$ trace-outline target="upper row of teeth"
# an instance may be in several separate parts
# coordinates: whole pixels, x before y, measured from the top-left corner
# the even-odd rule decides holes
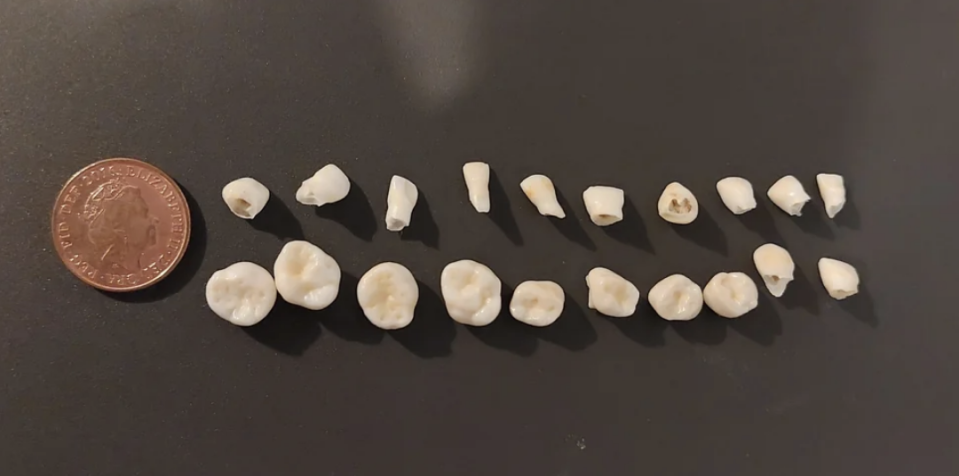
[[[311,177],[303,182],[296,193],[296,201],[317,207],[343,200],[350,191],[350,180],[338,166],[330,164],[322,168]],[[242,218],[252,219],[263,209],[269,198],[269,189],[254,179],[248,177],[235,180],[223,188],[222,197],[233,213]],[[598,226],[606,226],[622,221],[625,196],[623,189],[609,186],[591,186],[582,193],[583,200],[591,221]],[[419,193],[415,184],[406,178],[394,175],[391,180],[387,197],[386,228],[391,231],[399,231],[410,225],[413,210],[417,202]],[[679,182],[673,182],[666,186],[658,202],[658,212],[663,219],[673,224],[688,224],[693,222],[699,214],[699,203],[693,193]],[[541,215],[565,218],[566,214],[558,200],[554,185],[546,175],[530,175],[519,184],[523,191]],[[772,202],[789,215],[800,216],[805,205],[811,198],[796,177],[787,174],[768,188],[767,195]],[[742,177],[728,177],[719,181],[715,186],[722,201],[732,213],[740,215],[756,208],[757,204],[752,184]],[[478,213],[490,212],[490,196],[489,191],[490,169],[488,164],[480,162],[469,162],[462,167],[470,202]],[[818,174],[817,183],[828,216],[833,219],[846,204],[846,191],[843,176],[834,174]]]
[[[321,310],[331,305],[339,294],[341,271],[337,262],[320,248],[306,241],[293,241],[283,247],[275,262],[273,275],[260,266],[249,262],[240,262],[214,273],[206,285],[206,300],[216,314],[234,324],[244,326],[254,325],[266,317],[274,306],[278,293],[289,303],[313,310]],[[685,321],[697,317],[705,304],[721,317],[737,318],[755,309],[758,304],[758,289],[752,279],[743,272],[722,272],[715,275],[703,289],[684,275],[674,274],[657,283],[648,293],[648,301],[657,314],[666,320]],[[501,309],[502,282],[490,268],[473,260],[461,260],[446,265],[440,277],[441,292],[451,319],[466,325],[487,326],[499,316]],[[418,285],[412,273],[399,263],[379,263],[364,274],[357,287],[358,302],[368,320],[378,327],[389,330],[403,328],[411,323],[419,297]],[[560,284],[550,281],[525,281],[515,288],[509,306],[510,314],[517,320],[533,326],[548,326],[557,320],[564,310],[565,294]],[[596,267],[587,274],[588,307],[610,317],[627,317],[635,314],[640,295],[638,288],[622,276],[606,268]],[[766,244],[754,251],[754,264],[772,296],[781,297],[794,277],[795,265],[789,252],[778,245]],[[859,292],[859,276],[853,265],[829,258],[821,258],[818,264],[821,280],[830,297],[841,300]]]

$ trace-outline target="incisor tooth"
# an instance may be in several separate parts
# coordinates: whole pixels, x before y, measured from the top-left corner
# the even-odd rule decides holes
[[[329,164],[320,169],[311,177],[303,182],[296,193],[296,200],[300,203],[319,207],[331,203],[337,202],[345,198],[350,190],[350,180],[340,168],[333,164]]]
[[[785,291],[788,285],[794,278],[795,264],[789,252],[776,244],[769,243],[763,245],[756,249],[753,256],[755,265],[765,284],[770,293],[775,297],[781,297]]]
[[[251,326],[258,323],[268,315],[275,303],[277,293],[273,278],[267,270],[256,264],[248,262],[238,262],[213,274],[207,283],[206,290],[206,297],[209,307],[220,317],[237,326]]]
[[[224,201],[233,213],[240,218],[248,219],[252,219],[263,209],[270,197],[270,192],[264,185],[252,178],[246,177],[232,181],[222,189],[222,197]]]
[[[592,222],[599,226],[607,226],[623,220],[624,193],[622,189],[606,186],[592,186],[583,191],[583,199],[588,213]]]
[[[674,274],[657,283],[650,291],[648,297],[650,303],[659,316],[666,320],[673,321],[686,321],[694,319],[701,311],[703,303],[703,294],[701,288],[695,283],[685,276],[680,274]]]
[[[405,178],[400,176],[394,175],[391,180],[387,199],[386,226],[387,230],[392,231],[399,231],[406,227],[410,224],[412,212],[416,204],[418,197],[418,189],[412,182]]]
[[[703,292],[704,301],[717,315],[727,318],[738,318],[756,308],[758,304],[758,290],[752,279],[744,273],[738,272],[727,273],[722,272],[715,275],[706,286]]]
[[[728,177],[718,181],[716,187],[721,199],[726,207],[735,215],[741,215],[756,208],[757,204],[754,193],[753,187],[749,181],[740,177]]]
[[[448,264],[441,273],[441,291],[449,314],[453,320],[462,324],[473,326],[486,326],[495,320],[501,311],[501,282],[491,269],[480,263],[470,260],[461,260]]]
[[[666,186],[658,202],[658,210],[661,217],[668,222],[676,224],[688,224],[694,221],[698,215],[698,201],[690,190],[678,182],[673,182]]]
[[[545,327],[556,321],[560,316],[564,308],[565,296],[564,292],[560,285],[551,281],[525,281],[515,288],[510,304],[510,312],[515,319],[526,324],[538,327]]]
[[[781,178],[769,188],[767,195],[773,203],[789,215],[796,216],[801,216],[801,212],[804,205],[812,199],[806,192],[797,178],[791,175],[788,175]]]
[[[358,301],[365,315],[371,323],[380,328],[388,330],[400,329],[409,325],[414,316],[415,307],[418,301],[419,294],[417,282],[410,271],[405,267],[399,264],[391,262],[384,262],[375,266],[365,273],[360,280],[357,287],[357,295]]]
[[[274,273],[277,291],[289,303],[313,310],[320,310],[329,306],[337,298],[341,277],[341,271],[336,261],[317,246],[305,241],[291,241],[283,247],[274,264]]]
[[[596,267],[591,270],[586,277],[586,281],[588,288],[588,307],[610,317],[628,317],[634,314],[640,297],[640,292],[636,286],[618,274],[606,268]]]
[[[844,183],[844,179],[841,175],[831,174],[817,174],[817,182],[820,193],[823,200],[827,215],[831,219],[835,217],[843,208],[846,202],[846,191]]]
[[[488,164],[481,162],[470,162],[463,165],[463,173],[465,182],[468,190],[469,200],[477,212],[482,213],[488,213],[490,209],[489,182],[490,178],[490,169]]]
[[[565,213],[558,201],[554,185],[549,178],[544,175],[532,175],[523,180],[520,185],[524,193],[534,205],[540,214],[546,216],[552,216],[560,218],[565,218]]]
[[[845,262],[829,258],[823,258],[818,261],[818,266],[822,282],[829,295],[836,300],[842,300],[858,293],[859,289],[860,279],[857,270],[851,265]]]

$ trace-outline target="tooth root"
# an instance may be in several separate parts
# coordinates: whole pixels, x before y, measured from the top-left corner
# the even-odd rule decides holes
[[[794,278],[795,264],[789,252],[785,249],[772,243],[762,245],[755,250],[753,257],[755,265],[765,284],[770,293],[775,297],[781,297],[784,293],[788,285]]]
[[[846,189],[844,183],[844,179],[841,175],[831,174],[817,174],[817,182],[820,193],[823,200],[827,215],[831,219],[835,217],[843,208],[846,202]]]
[[[566,214],[558,201],[554,185],[550,179],[546,176],[537,174],[538,175],[532,175],[523,180],[520,185],[524,193],[537,209],[540,214],[546,216],[552,216],[560,218],[565,218]]]
[[[419,295],[418,284],[410,271],[399,263],[385,262],[375,266],[365,273],[358,283],[357,290],[358,301],[366,317],[373,325],[386,330],[400,329],[409,325],[413,318]]]
[[[701,288],[687,277],[680,274],[674,274],[657,283],[650,291],[648,297],[651,305],[661,318],[671,321],[686,321],[691,320],[698,316],[701,311],[703,303],[703,294]]]
[[[491,269],[480,263],[470,260],[460,260],[447,265],[441,273],[441,291],[449,314],[453,320],[462,324],[473,326],[485,326],[493,322],[501,312],[501,282]]]
[[[738,318],[758,307],[758,290],[753,280],[743,273],[739,272],[727,273],[723,272],[715,275],[706,286],[703,292],[704,301],[717,315],[727,318]]]
[[[416,204],[418,197],[418,189],[412,182],[405,178],[400,176],[394,175],[391,180],[387,199],[386,226],[387,230],[392,231],[399,231],[410,225],[412,212]]]
[[[320,169],[310,178],[302,182],[296,193],[296,200],[300,203],[319,207],[331,203],[337,202],[345,198],[350,190],[350,180],[341,169],[335,165],[329,164]]]
[[[666,187],[661,195],[658,204],[659,215],[668,222],[676,224],[688,224],[693,222],[698,216],[698,202],[694,195],[688,188],[677,182],[673,182]]]
[[[264,185],[252,178],[246,177],[232,181],[223,188],[221,194],[224,201],[233,213],[240,218],[248,219],[252,219],[263,209],[270,197],[270,192]]]
[[[511,315],[517,320],[526,324],[537,327],[544,327],[552,324],[559,318],[563,311],[565,300],[565,295],[561,285],[551,281],[525,281],[515,288],[510,304]]]
[[[463,172],[464,178],[468,191],[470,202],[478,213],[488,213],[490,209],[489,184],[490,176],[490,169],[488,164],[481,162],[471,162],[463,165]]]
[[[634,314],[640,297],[640,293],[637,287],[617,273],[605,268],[599,267],[592,269],[585,278],[588,288],[588,307],[610,317],[628,317]]]
[[[277,290],[284,300],[292,304],[313,310],[325,309],[335,300],[338,294],[341,277],[341,271],[336,261],[317,246],[305,241],[291,241],[283,247],[274,264],[274,273]]]
[[[748,180],[740,177],[727,177],[717,182],[717,190],[725,206],[735,215],[741,215],[756,208],[757,203],[752,185]]]
[[[239,262],[212,274],[206,285],[206,300],[211,310],[223,319],[237,326],[252,326],[263,320],[272,309],[275,303],[277,293],[273,278],[267,270],[260,266],[249,262]]]
[[[599,226],[607,226],[623,220],[624,193],[622,189],[606,186],[592,186],[583,191],[583,199],[590,218],[593,223]]]
[[[810,201],[811,197],[807,194],[802,185],[797,178],[791,175],[788,175],[783,177],[771,186],[767,193],[767,195],[772,202],[789,215],[794,216],[801,216],[802,209],[806,203]]]
[[[829,258],[823,258],[818,261],[818,266],[822,282],[829,295],[836,300],[841,300],[854,295],[859,292],[860,279],[857,270],[851,265],[845,262]]]

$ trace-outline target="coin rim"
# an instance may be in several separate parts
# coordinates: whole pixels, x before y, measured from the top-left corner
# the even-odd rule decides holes
[[[185,255],[190,243],[192,228],[192,222],[190,208],[183,190],[176,181],[162,170],[147,162],[132,158],[117,157],[113,158],[103,159],[87,165],[75,173],[63,183],[62,187],[56,198],[50,218],[51,228],[51,235],[55,251],[58,258],[71,273],[86,284],[104,291],[122,293],[138,291],[154,285],[168,276],[179,264]],[[59,240],[56,229],[56,214],[61,200],[67,191],[67,185],[86,172],[91,169],[105,164],[119,161],[131,161],[151,170],[169,181],[183,199],[183,208],[187,225],[185,228],[183,248],[168,268],[150,280],[130,287],[113,287],[95,282],[80,273],[65,262],[60,252]]]

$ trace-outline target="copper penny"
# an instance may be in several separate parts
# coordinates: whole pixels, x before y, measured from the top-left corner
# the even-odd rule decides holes
[[[93,163],[76,173],[64,186],[57,197],[52,216],[52,232],[55,249],[66,267],[87,284],[106,291],[123,292],[146,288],[168,276],[181,260],[188,245],[191,226],[189,208],[181,189],[168,175],[151,165],[135,159],[113,158]]]

